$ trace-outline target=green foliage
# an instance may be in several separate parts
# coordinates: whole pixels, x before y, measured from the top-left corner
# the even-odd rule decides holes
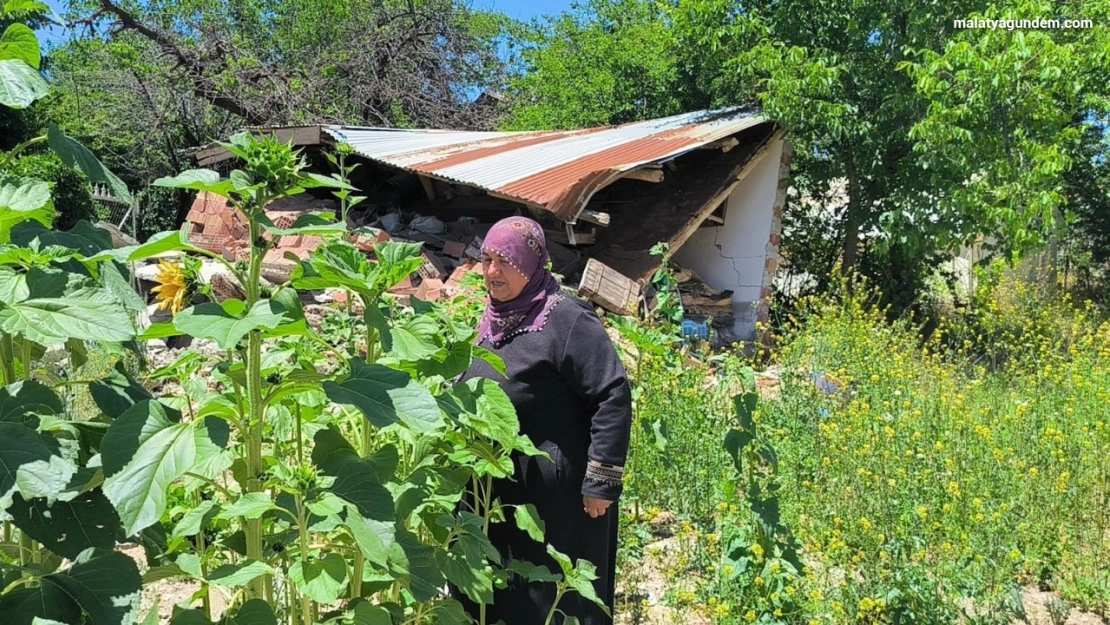
[[[676,57],[674,36],[664,20],[658,4],[644,0],[590,0],[566,12],[512,33],[510,40],[518,51],[522,68],[509,83],[511,117],[505,122],[506,129],[523,130],[577,128],[624,123],[674,114],[690,106],[691,99],[698,97],[684,86],[682,62]]]
[[[801,196],[817,202],[791,202],[784,216],[784,230],[805,230],[801,237],[784,236],[784,256],[793,265],[817,276],[827,275],[838,261],[852,269],[863,256],[875,256],[863,269],[876,278],[895,269],[891,285],[921,285],[920,275],[936,256],[979,234],[998,237],[1006,250],[1025,251],[1043,242],[1058,229],[1053,212],[1068,212],[1063,178],[1075,160],[1078,135],[1107,109],[1105,71],[1108,42],[1105,29],[1005,30],[955,28],[952,20],[976,17],[982,7],[973,3],[904,3],[895,10],[878,3],[754,3],[739,12],[723,0],[678,3],[670,12],[682,50],[689,50],[700,81],[720,105],[759,100],[766,115],[788,127],[795,147],[792,185]],[[1013,2],[993,7],[986,17],[999,18],[1056,15],[1051,3]],[[1074,16],[1104,16],[1107,3],[1097,0],[1070,7]],[[915,299],[913,290],[899,297],[892,290],[883,294],[903,308]],[[817,231],[813,213],[827,209],[829,216]],[[826,253],[826,239],[840,248],[840,254]],[[829,202],[824,196],[841,196],[845,202]]]
[[[23,155],[8,167],[6,174],[18,178],[31,178],[45,181],[51,184],[51,194],[54,206],[57,211],[56,226],[61,230],[69,230],[81,220],[97,221],[96,208],[89,186],[88,179],[79,172],[65,165],[57,155],[51,152]]]

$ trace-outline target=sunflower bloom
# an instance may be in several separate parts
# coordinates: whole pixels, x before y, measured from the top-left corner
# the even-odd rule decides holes
[[[159,303],[159,310],[170,310],[172,314],[177,314],[184,306],[184,300],[187,289],[185,275],[180,265],[162,260],[161,259],[155,279],[159,286],[154,287],[151,292],[155,294],[156,299]]]

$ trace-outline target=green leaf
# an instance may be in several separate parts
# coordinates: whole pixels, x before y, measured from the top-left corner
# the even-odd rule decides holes
[[[399,283],[418,269],[425,262],[422,254],[422,243],[405,243],[393,241],[385,241],[375,246],[374,252],[379,262],[381,276],[376,286],[379,291],[385,291]]]
[[[237,588],[245,586],[258,577],[265,575],[273,575],[273,570],[268,564],[255,560],[248,560],[235,565],[224,565],[217,568],[209,574],[208,581],[213,584],[230,588]]]
[[[166,510],[166,491],[170,484],[198,463],[198,448],[214,447],[204,421],[188,423],[176,423],[170,420],[160,403],[144,400],[122,415],[108,428],[103,442],[102,453],[105,475],[104,492],[115,506],[124,525],[125,534],[129,536],[157,522]]]
[[[111,294],[128,310],[136,313],[145,311],[147,307],[147,301],[136,292],[121,269],[119,264],[114,262],[107,262],[100,265],[101,282],[106,290]]]
[[[380,566],[385,566],[389,557],[390,549],[394,546],[396,527],[392,521],[376,521],[362,517],[355,505],[348,504],[348,508],[341,516],[343,525],[348,528],[360,549],[368,561]]]
[[[52,502],[65,490],[76,469],[74,465],[60,456],[60,448],[57,440],[50,436],[45,436],[24,424],[0,422],[0,511],[5,510],[10,504],[17,489],[25,498],[42,497]]]
[[[0,60],[14,59],[22,61],[36,70],[40,69],[41,57],[41,50],[36,35],[32,29],[22,23],[14,23],[9,26],[0,37]]]
[[[35,297],[33,292],[30,298],[0,309],[0,330],[10,334],[23,336],[37,343],[50,347],[61,345],[69,339],[109,342],[122,342],[133,338],[135,334],[134,325],[131,317],[115,298],[99,288],[83,287],[57,297]]]
[[[341,383],[325,382],[324,389],[329,399],[337,403],[352,405],[359,409],[374,426],[383,428],[400,422],[415,433],[424,433],[442,426],[443,420],[437,402],[428,389],[413,380],[409,374],[376,364],[366,365],[361,359],[353,359],[351,363],[352,371],[350,377]]]
[[[537,510],[533,504],[518,505],[515,506],[514,517],[518,528],[526,532],[534,540],[541,543],[544,541],[545,527],[544,521],[540,518]]]
[[[46,227],[51,227],[54,215],[48,184],[41,181],[28,181],[19,185],[7,184],[0,185],[0,243],[10,243],[12,229],[18,224],[31,219]]]
[[[515,448],[519,438],[520,426],[515,410],[510,399],[497,383],[486,379],[474,378],[455,386],[438,397],[439,403],[447,413],[482,436],[498,443],[506,448]]]
[[[39,382],[34,380],[19,382],[7,386],[0,389],[0,422],[11,422],[22,423],[31,415],[59,415],[64,413],[64,406],[61,400],[53,390]]]
[[[133,205],[134,200],[124,182],[104,166],[95,155],[82,144],[64,134],[55,123],[50,123],[48,127],[48,141],[51,148],[62,160],[67,166],[75,168],[84,173],[92,183],[104,183],[110,188],[112,196]]]
[[[78,369],[88,363],[88,352],[84,341],[76,339],[68,339],[65,344],[65,348],[69,356],[71,365],[74,369]]]
[[[742,471],[743,458],[742,451],[754,438],[750,432],[733,428],[725,435],[724,445],[729,455],[732,459],[737,471]]]
[[[223,350],[233,349],[250,331],[275,329],[285,318],[281,304],[267,300],[258,301],[245,315],[237,314],[243,303],[238,300],[225,300],[222,304],[208,303],[196,305],[181,312],[174,317],[174,326],[179,330],[194,337],[214,340]]]
[[[326,429],[318,431],[314,436],[314,446],[311,456],[313,463],[326,475],[336,476],[344,465],[359,459],[359,455],[333,424]]]
[[[118,417],[138,403],[154,399],[152,395],[141,385],[129,376],[122,362],[117,362],[112,371],[105,377],[89,384],[89,391],[95,404],[104,414],[113,419]]]
[[[440,349],[436,341],[440,334],[440,329],[434,320],[426,316],[419,316],[407,320],[402,324],[395,325],[391,330],[393,354],[402,361],[418,361],[431,357]]]
[[[466,561],[465,557],[454,546],[448,551],[437,551],[437,562],[446,579],[474,602],[488,604],[493,602],[493,578],[488,570],[476,568]]]
[[[97,489],[82,494],[70,501],[56,501],[52,505],[40,498],[27,500],[17,494],[8,512],[13,518],[13,523],[52,552],[69,559],[76,559],[81,552],[90,547],[109,551],[115,548],[117,532],[121,525],[120,520],[114,508],[101,491]]]
[[[258,519],[269,510],[275,509],[275,507],[268,493],[260,492],[246,493],[232,505],[223,509],[216,518],[229,520],[241,517],[248,520]]]
[[[347,568],[345,560],[341,556],[334,554],[329,554],[320,559],[313,560],[306,564],[300,561],[293,563],[289,569],[289,577],[300,591],[316,602],[323,604],[331,604],[337,601],[346,585],[347,581]]]
[[[252,599],[243,604],[233,618],[227,616],[220,625],[277,625],[277,619],[272,607],[265,601],[261,599]]]
[[[338,179],[314,173],[309,173],[299,182],[299,186],[306,188],[314,188],[321,187],[336,188],[351,191],[357,191],[360,190],[343,181]]]
[[[151,186],[158,186],[205,191],[227,198],[234,187],[230,180],[221,180],[218,172],[206,169],[187,170],[176,176],[159,178],[153,182]]]
[[[50,12],[49,6],[37,0],[7,0],[7,3],[2,5],[0,12],[16,19],[25,19],[33,14]]]
[[[311,213],[300,216],[287,230],[263,224],[263,229],[274,236],[321,235],[339,234],[346,233],[347,225],[343,223],[336,223],[333,213]]]
[[[390,572],[401,578],[408,580],[408,588],[418,602],[428,601],[440,594],[439,589],[443,586],[445,579],[441,568],[439,567],[435,549],[422,543],[417,537],[406,531],[398,531],[397,540],[390,552],[389,558]]]
[[[503,377],[507,376],[507,370],[503,359],[496,354],[484,348],[475,346],[473,349],[473,357],[484,361],[492,367],[497,373]]]
[[[383,607],[371,604],[367,602],[359,602],[349,613],[349,617],[352,625],[392,625],[393,622],[389,612]]]
[[[557,582],[562,580],[562,576],[552,573],[546,566],[540,565],[536,565],[530,562],[518,560],[514,560],[509,566],[509,570],[525,579],[530,583],[537,582]]]
[[[137,337],[138,340],[145,341],[156,339],[161,339],[183,335],[183,333],[175,327],[172,321],[153,323]]]
[[[82,555],[68,571],[43,576],[38,587],[22,587],[0,597],[0,613],[5,615],[5,625],[32,625],[36,617],[68,623],[88,623],[92,625],[131,625],[138,614],[142,582],[135,561],[126,555],[116,552],[97,552],[91,550]]]
[[[754,414],[758,401],[758,394],[754,392],[746,392],[735,396],[733,400],[736,411],[738,421],[741,428],[754,434]]]
[[[155,234],[145,243],[133,249],[126,259],[129,263],[146,259],[161,254],[174,251],[189,251],[196,252],[201,251],[189,242],[185,231],[176,230]]]
[[[0,61],[0,104],[15,109],[22,109],[28,107],[35,101],[49,94],[49,86],[38,71],[21,60],[9,59]]]
[[[199,505],[186,511],[182,517],[175,526],[170,537],[177,538],[187,537],[196,535],[206,529],[209,523],[215,516],[218,510],[216,503],[210,500],[205,500]]]
[[[394,522],[394,504],[392,496],[388,489],[381,485],[377,469],[372,463],[365,461],[345,463],[341,468],[330,490],[333,494],[354,505],[362,517],[373,521]]]
[[[62,232],[50,230],[40,223],[35,221],[26,221],[13,227],[11,233],[11,242],[17,245],[27,246],[37,239],[41,247],[58,246],[79,252],[85,256],[92,256],[104,250],[113,249],[111,235],[107,230],[97,227],[85,220],[80,220],[75,226],[68,231]]]

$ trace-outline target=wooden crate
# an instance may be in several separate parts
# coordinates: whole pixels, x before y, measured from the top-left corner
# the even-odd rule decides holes
[[[584,297],[610,311],[622,315],[627,315],[633,313],[633,308],[641,298],[642,288],[639,284],[603,263],[592,258],[587,261],[578,289],[578,295]]]

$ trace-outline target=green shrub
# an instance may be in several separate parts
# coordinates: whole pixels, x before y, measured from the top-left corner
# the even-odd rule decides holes
[[[52,197],[57,214],[54,226],[56,230],[67,230],[83,218],[95,223],[98,219],[95,205],[86,177],[76,170],[65,165],[52,151],[21,156],[10,168],[10,172],[18,177],[42,179],[52,184]]]

